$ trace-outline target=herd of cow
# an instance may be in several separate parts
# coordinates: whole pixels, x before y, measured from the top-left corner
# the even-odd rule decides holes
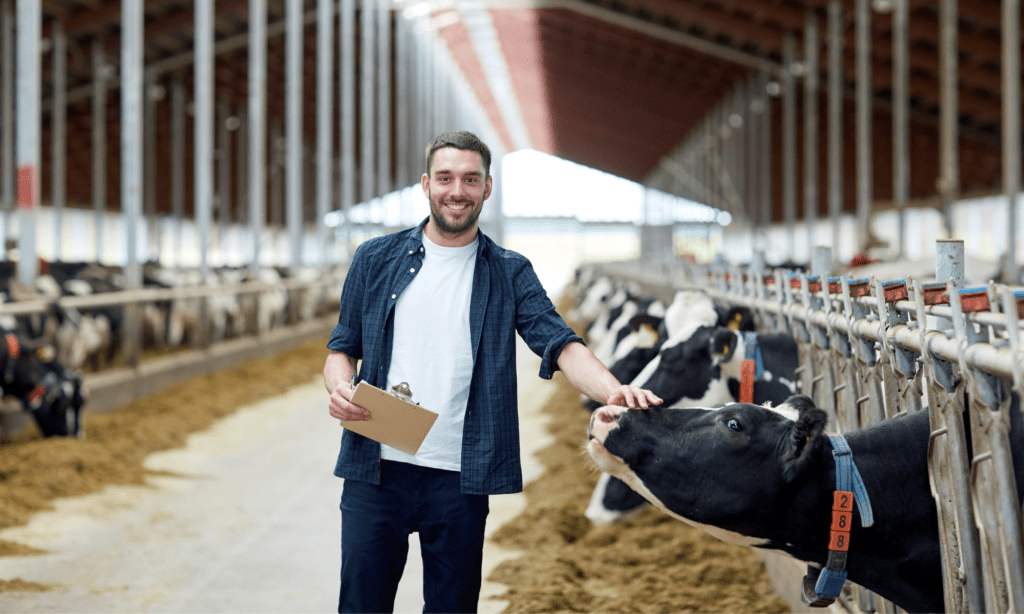
[[[47,306],[40,312],[14,315],[8,311],[0,311],[0,331],[6,342],[0,344],[3,404],[1,411],[29,411],[44,436],[82,436],[83,371],[96,371],[113,366],[121,345],[125,314],[124,303],[73,307],[64,298],[106,294],[124,290],[124,275],[119,268],[91,263],[42,262],[33,286],[27,287],[16,279],[14,262],[0,262],[0,303],[41,301]],[[340,296],[341,275],[312,267],[289,271],[266,267],[254,275],[246,268],[226,268],[211,271],[205,278],[196,270],[166,268],[150,262],[143,267],[143,288],[174,291],[164,298],[140,303],[141,349],[163,352],[193,345],[201,338],[209,343],[246,334],[261,334],[287,323],[329,313]],[[337,285],[310,284],[300,291],[290,291],[282,284],[287,276],[311,282],[329,275]],[[205,302],[190,288],[223,288],[209,295]],[[259,286],[258,291],[234,291],[247,283]]]
[[[843,563],[837,587],[847,578],[910,612],[933,612],[945,609],[937,513],[928,478],[929,412],[906,414],[845,436],[869,511],[851,509],[836,517],[837,469],[825,412],[800,393],[797,379],[799,348],[789,334],[755,332],[754,315],[747,309],[717,305],[701,291],[679,291],[669,305],[642,295],[637,287],[582,269],[573,288],[576,306],[567,319],[587,325],[588,345],[619,379],[652,390],[665,402],[647,411],[583,403],[592,412],[585,449],[602,474],[585,514],[594,523],[608,523],[629,518],[650,502],[665,512],[731,542],[785,552],[809,565],[802,589],[806,604],[825,605],[829,599],[815,603],[818,574]],[[1012,430],[1018,501],[1024,497],[1024,434],[1017,396],[1013,396]],[[848,532],[837,538],[834,523],[840,521]],[[849,548],[836,554],[836,538]]]

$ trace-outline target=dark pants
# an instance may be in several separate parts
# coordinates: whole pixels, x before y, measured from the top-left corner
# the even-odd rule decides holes
[[[340,507],[342,514],[342,558],[339,612],[392,612],[397,589],[408,555],[408,535],[415,531],[420,534],[424,573],[424,612],[476,612],[479,598],[485,523],[489,508],[487,495],[461,495],[459,473],[382,460],[381,486],[353,480],[344,481]]]

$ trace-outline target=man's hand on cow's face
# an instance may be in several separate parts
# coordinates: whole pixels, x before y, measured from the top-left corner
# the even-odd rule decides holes
[[[606,405],[615,405],[627,407],[633,409],[647,409],[653,405],[658,405],[662,403],[662,399],[650,391],[634,385],[622,385],[613,391],[606,401]]]
[[[332,393],[329,400],[329,412],[332,417],[344,421],[361,421],[370,419],[370,414],[368,410],[351,402],[355,389],[347,382],[337,385]]]

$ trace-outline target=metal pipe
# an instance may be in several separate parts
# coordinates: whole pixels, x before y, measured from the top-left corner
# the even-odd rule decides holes
[[[261,262],[260,243],[266,212],[266,168],[267,164],[266,145],[266,32],[267,10],[266,0],[250,0],[249,10],[250,24],[248,78],[248,115],[249,131],[248,135],[249,151],[249,222],[252,244],[252,254],[250,260],[250,270],[253,275],[259,272]]]
[[[144,177],[143,184],[144,188],[143,213],[146,225],[146,234],[147,238],[144,256],[146,260],[152,259],[154,255],[159,259],[162,236],[159,232],[158,221],[156,214],[157,195],[156,184],[157,171],[156,167],[157,135],[156,102],[158,94],[158,87],[152,77],[148,77],[144,80],[143,101],[143,109]]]
[[[958,29],[957,0],[939,0],[939,76],[940,96],[939,155],[940,159],[939,190],[940,203],[948,237],[952,237],[952,206],[959,196],[959,157],[958,153],[959,139],[958,78],[958,51],[957,47]]]
[[[317,161],[316,228],[321,248],[320,264],[327,265],[329,250],[329,237],[325,219],[330,207],[333,179],[332,151],[333,147],[333,62],[334,0],[318,0],[317,43],[318,47],[317,58]]]
[[[214,72],[212,48],[213,44],[213,0],[195,0],[195,38],[194,131],[193,155],[194,163],[194,195],[195,217],[200,249],[200,272],[204,280],[209,272],[209,244],[212,213],[213,183],[212,155],[213,149],[213,84]]]
[[[362,0],[360,16],[361,35],[360,40],[360,105],[359,112],[361,120],[360,140],[361,144],[360,164],[361,168],[361,179],[360,202],[368,203],[373,198],[376,188],[374,171],[375,131],[374,91],[375,87],[375,26],[373,17],[376,0]]]
[[[873,200],[872,181],[872,158],[871,55],[871,31],[870,0],[856,0],[856,65],[857,69],[856,82],[856,125],[857,161],[856,165],[857,183],[857,203],[858,251],[866,251],[872,235],[870,227],[870,214]]]
[[[828,194],[828,209],[831,222],[832,236],[831,244],[833,257],[840,258],[840,224],[843,206],[843,117],[844,91],[843,70],[844,25],[842,4],[841,0],[830,0],[828,7]]]
[[[410,175],[410,145],[411,111],[409,86],[410,40],[409,22],[399,10],[395,15],[395,83],[394,87],[396,111],[396,137],[395,141],[396,151],[395,157],[397,166],[395,176],[396,187],[400,189],[410,183],[412,179]]]
[[[760,178],[762,199],[760,204],[761,212],[761,224],[765,231],[762,235],[762,249],[766,248],[767,235],[766,230],[772,222],[772,202],[773,198],[772,187],[773,166],[772,153],[772,105],[771,98],[767,92],[770,77],[768,71],[760,71],[760,95],[763,102],[763,116],[760,123],[761,141],[760,149],[762,158],[760,166],[761,172]]]
[[[1019,223],[1018,204],[1021,181],[1021,125],[1020,110],[1021,106],[1020,77],[1020,0],[1002,0],[1002,47],[1003,55],[1002,68],[1003,96],[1002,124],[1003,142],[1002,152],[1004,191],[1007,198],[1007,250],[1006,269],[1008,278],[1002,281],[1015,285],[1024,282],[1019,269],[1017,256],[1018,240],[1017,234]]]
[[[142,287],[142,275],[139,260],[138,225],[142,218],[143,182],[143,161],[145,150],[143,140],[144,103],[143,96],[149,96],[145,90],[143,45],[144,29],[144,6],[136,0],[122,0],[121,19],[121,206],[124,221],[126,254],[125,280],[127,289],[137,289]],[[139,304],[126,305],[122,347],[126,362],[133,367],[138,364],[141,345],[141,331],[139,317]]]
[[[241,105],[236,111],[238,121],[235,154],[236,210],[237,222],[241,228],[248,224],[249,215],[248,206],[248,177],[249,127],[247,106]],[[244,254],[244,249],[239,251]]]
[[[378,140],[377,153],[377,191],[380,196],[392,192],[391,161],[391,127],[392,123],[391,106],[391,70],[392,66],[391,49],[391,35],[392,13],[390,0],[379,0],[378,10],[378,34],[377,45],[378,49],[377,136]]]
[[[173,262],[179,266],[183,264],[183,223],[185,191],[185,87],[180,75],[175,75],[171,82],[171,158],[170,163],[171,185],[171,212],[173,220]]]
[[[17,267],[17,278],[24,285],[32,287],[38,268],[36,237],[36,218],[39,199],[40,121],[40,63],[39,50],[41,26],[41,0],[17,0],[17,102],[18,118],[16,130],[16,158],[18,178],[17,197],[19,212],[19,227],[17,243],[20,256]]]
[[[352,207],[356,201],[356,145],[355,141],[356,125],[355,76],[356,72],[355,53],[355,22],[356,0],[342,0],[339,18],[339,69],[340,105],[340,144],[341,150],[340,173],[340,202],[344,217],[345,230],[342,234],[343,247],[342,252],[347,259],[349,254],[348,232],[351,227],[349,216]]]
[[[786,33],[783,44],[783,63],[785,69],[782,74],[783,138],[783,219],[789,239],[790,258],[793,256],[792,247],[795,241],[796,203],[796,98],[793,72],[795,61],[795,41],[792,33]]]
[[[96,261],[101,264],[103,257],[107,180],[106,178],[107,146],[106,89],[107,69],[103,47],[103,40],[97,36],[92,43],[92,68],[93,72],[92,93],[92,199],[95,216],[96,248]]]
[[[807,229],[807,246],[809,258],[813,258],[818,211],[818,98],[819,60],[818,19],[814,10],[807,10],[805,17],[804,42],[804,148],[803,156],[804,166],[804,216]]]
[[[303,136],[302,132],[303,44],[302,0],[288,0],[286,7],[287,32],[286,37],[286,137],[287,141],[286,158],[286,213],[288,236],[290,251],[290,266],[297,267],[303,264],[302,228],[303,222],[302,210],[303,202],[302,186]]]
[[[227,125],[230,114],[230,110],[227,100],[221,99],[216,104],[216,161],[217,177],[216,184],[217,216],[219,231],[220,264],[224,266],[228,265],[228,246],[227,241],[230,222],[231,204],[230,200],[231,190],[231,153],[230,132]]]
[[[67,50],[66,37],[62,20],[58,19],[53,24],[52,30],[53,50],[53,90],[51,122],[51,203],[53,218],[54,260],[62,261],[62,223],[66,199],[67,125]]]
[[[6,239],[11,233],[11,213],[14,208],[15,192],[15,170],[14,107],[15,43],[14,16],[12,8],[12,0],[0,0],[0,53],[3,57],[0,61],[0,213],[2,224],[0,231],[0,254],[7,255]]]
[[[905,207],[909,197],[910,177],[909,134],[909,87],[909,44],[908,40],[909,18],[909,0],[899,0],[894,3],[893,20],[893,87],[892,91],[893,139],[893,199],[899,209],[898,216],[897,258],[903,258],[905,253],[906,212]]]

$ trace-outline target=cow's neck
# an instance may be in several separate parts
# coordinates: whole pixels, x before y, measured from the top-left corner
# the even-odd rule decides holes
[[[940,558],[936,509],[929,487],[927,465],[928,419],[926,411],[847,435],[853,456],[864,481],[872,504],[874,526],[862,528],[859,510],[854,512],[847,563],[848,579],[885,597],[909,610],[939,611],[943,608]],[[835,487],[835,466],[827,438],[819,438],[815,453],[819,457],[803,482],[797,485],[792,497],[807,504],[792,505],[783,523],[783,535],[773,545],[800,559],[824,565],[827,561],[831,509]]]

